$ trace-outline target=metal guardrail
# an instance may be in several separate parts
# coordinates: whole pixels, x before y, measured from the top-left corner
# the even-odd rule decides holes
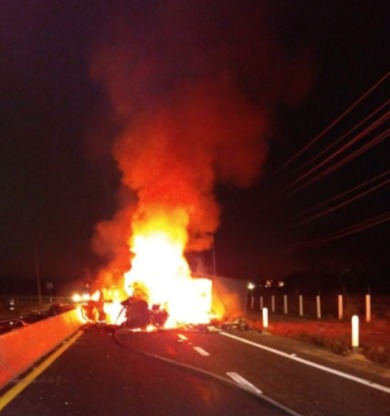
[[[14,329],[27,326],[29,325],[22,319],[20,318],[11,318],[9,319],[5,319],[0,321],[0,335],[3,333],[8,332]]]
[[[21,310],[13,310],[0,312],[0,334],[19,328],[24,327],[36,322],[62,313],[74,309],[74,305],[69,303],[50,303],[43,305],[35,306],[28,308],[26,307]]]
[[[248,295],[247,311],[260,311],[261,305],[268,308],[270,313],[277,313],[292,316],[300,316],[299,305],[299,299],[300,295],[296,294],[271,293],[273,292],[258,294],[255,296]],[[355,314],[364,316],[366,311],[365,295],[343,295],[343,315],[344,319],[349,319]],[[371,313],[373,317],[381,319],[390,319],[390,296],[381,296],[371,295]],[[337,295],[320,295],[321,307],[321,314],[323,318],[338,318],[338,299]],[[315,318],[317,315],[316,295],[301,295],[302,309],[303,315],[307,318]],[[287,308],[287,313],[284,312]]]
[[[55,297],[42,297],[40,301],[39,298],[35,296],[0,296],[0,311],[6,309],[6,310],[33,306],[38,305],[45,305],[55,303],[65,303],[70,301],[70,298],[61,296]]]
[[[46,308],[53,304],[57,304],[70,303],[70,299],[65,297],[45,297],[40,300],[36,297],[26,296],[0,296],[0,318],[5,314],[3,313],[12,312],[22,313],[26,310],[39,309]]]

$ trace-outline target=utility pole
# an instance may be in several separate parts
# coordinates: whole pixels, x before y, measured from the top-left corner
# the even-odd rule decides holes
[[[39,263],[38,252],[37,243],[35,239],[34,244],[34,256],[35,262],[36,282],[37,288],[38,300],[39,304],[42,304],[41,284],[40,273]]]
[[[212,251],[213,269],[213,273],[215,277],[217,274],[216,256],[215,243],[215,236],[213,236],[212,245]]]

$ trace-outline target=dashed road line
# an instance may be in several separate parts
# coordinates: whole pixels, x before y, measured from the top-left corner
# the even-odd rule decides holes
[[[390,388],[370,381],[329,367],[304,359],[288,353],[283,352],[273,348],[262,345],[252,341],[241,338],[225,332],[220,332],[220,334],[225,336],[267,351],[303,364],[338,376],[350,380],[386,393],[390,394]]]
[[[210,354],[206,351],[200,347],[199,346],[195,346],[193,347],[200,355],[205,356],[209,356]]]
[[[178,338],[179,338],[184,341],[188,340],[188,339],[185,335],[181,334],[178,334]]]

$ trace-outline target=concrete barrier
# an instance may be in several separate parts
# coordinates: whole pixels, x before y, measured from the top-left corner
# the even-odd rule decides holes
[[[83,324],[78,310],[72,310],[59,315],[48,318],[27,326],[11,331],[0,336],[0,389],[2,388],[12,380],[27,370],[38,360],[48,353],[65,339],[78,330]]]

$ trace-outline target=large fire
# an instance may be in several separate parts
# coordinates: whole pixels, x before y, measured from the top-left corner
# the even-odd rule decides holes
[[[139,296],[144,296],[149,305],[159,305],[169,312],[169,325],[176,325],[182,323],[207,323],[210,319],[212,296],[212,282],[208,279],[192,279],[189,266],[183,254],[187,240],[187,232],[185,227],[186,219],[185,212],[177,210],[169,215],[161,212],[146,222],[137,223],[134,227],[134,233],[131,243],[131,250],[134,255],[131,270],[125,274],[125,289],[129,295],[133,295],[135,290]]]
[[[91,321],[100,321],[110,324],[123,324],[126,320],[126,313],[123,301],[127,299],[141,300],[146,302],[152,314],[153,308],[167,312],[168,318],[164,323],[164,327],[176,327],[183,324],[200,324],[207,323],[211,320],[212,300],[212,280],[205,278],[193,278],[184,253],[188,238],[187,227],[188,217],[184,209],[176,209],[168,213],[163,210],[154,211],[149,219],[133,220],[133,234],[129,243],[133,257],[130,270],[124,275],[123,287],[115,290],[105,288],[97,291],[92,295],[86,309],[86,314]]]
[[[226,7],[225,2],[213,2],[212,13],[208,2],[163,2],[162,7],[149,8],[141,13],[128,13],[121,7],[121,15],[110,14],[106,27],[109,31],[91,51],[90,76],[101,85],[108,102],[104,104],[102,114],[109,116],[107,120],[101,120],[93,127],[88,142],[97,160],[103,160],[104,150],[109,148],[121,175],[121,187],[118,195],[119,209],[110,220],[104,219],[97,224],[92,248],[107,261],[96,277],[96,287],[116,285],[121,292],[119,305],[128,297],[140,297],[151,309],[155,304],[169,312],[169,324],[208,322],[210,318],[212,281],[193,279],[183,252],[201,253],[210,249],[213,236],[220,224],[220,208],[214,191],[216,184],[248,188],[260,178],[268,150],[269,117],[278,105],[295,107],[307,92],[313,79],[306,54],[297,49],[296,54],[287,53],[271,36],[263,7],[242,7],[241,2],[234,2],[238,7]],[[219,302],[221,281],[215,280],[213,307],[224,308]],[[219,36],[224,27],[232,28],[225,36]],[[290,70],[280,71],[280,63]],[[117,132],[117,137],[110,137],[110,132]],[[225,315],[225,310],[220,309],[218,315]]]

